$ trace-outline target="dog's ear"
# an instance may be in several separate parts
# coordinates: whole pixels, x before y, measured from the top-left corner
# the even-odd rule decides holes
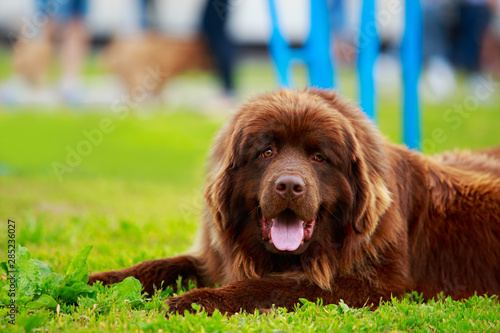
[[[353,202],[351,214],[351,221],[353,229],[358,233],[370,235],[374,232],[380,218],[390,205],[391,201],[391,195],[379,170],[376,170],[368,161],[365,153],[358,147],[358,151],[353,154],[348,173],[353,193]],[[378,163],[384,164],[386,161],[379,161]]]
[[[390,205],[392,201],[390,192],[386,185],[384,178],[388,169],[387,157],[383,149],[383,144],[385,140],[375,126],[359,108],[332,90],[310,89],[309,94],[320,98],[341,115],[342,125],[343,142],[347,149],[345,157],[347,173],[353,196],[349,217],[349,221],[356,232],[361,234],[370,235],[374,232],[380,218]]]
[[[236,128],[234,119],[229,122],[220,130],[214,143],[211,152],[208,165],[209,172],[205,187],[205,198],[211,213],[217,226],[221,230],[226,230],[229,224],[229,220],[230,200],[233,187],[231,174],[234,174],[236,157],[236,146],[234,130]]]

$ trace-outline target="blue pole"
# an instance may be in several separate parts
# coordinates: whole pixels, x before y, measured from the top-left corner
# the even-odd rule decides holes
[[[311,0],[311,29],[307,40],[302,48],[296,49],[292,49],[282,35],[279,28],[277,10],[274,0],[268,0],[269,5],[273,30],[269,45],[271,55],[273,59],[278,75],[280,87],[289,87],[293,84],[289,69],[291,61],[300,61],[306,63],[309,71],[310,85],[323,88],[334,88],[334,73],[331,50],[329,13],[327,0]]]
[[[276,7],[274,0],[268,0],[270,10],[272,26],[272,33],[271,38],[269,44],[269,48],[278,76],[279,85],[282,87],[291,87],[291,82],[289,72],[289,66],[292,56],[290,47],[280,32],[277,12]]]
[[[308,39],[304,46],[304,59],[308,66],[310,81],[311,85],[321,88],[333,88],[335,85],[333,65],[333,56],[331,50],[331,27],[329,19],[329,10],[327,0],[311,0],[310,16],[311,18],[310,31]]]
[[[374,77],[374,66],[376,58],[379,52],[379,40],[376,28],[375,13],[375,0],[363,0],[362,5],[360,33],[358,43],[358,57],[357,61],[358,69],[359,91],[359,95],[361,107],[368,117],[374,121],[376,120],[375,96]]]
[[[402,68],[404,92],[403,110],[403,141],[409,148],[421,150],[421,128],[420,109],[418,91],[418,84],[422,60],[422,12],[419,0],[405,0],[405,30],[401,50]]]

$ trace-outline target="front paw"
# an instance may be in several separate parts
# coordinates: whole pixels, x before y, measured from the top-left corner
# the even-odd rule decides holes
[[[108,285],[117,283],[121,282],[124,278],[122,275],[117,272],[111,271],[107,272],[106,272],[91,274],[89,277],[88,285],[93,285],[96,281],[101,281],[103,285]]]
[[[197,289],[189,292],[183,295],[169,298],[167,301],[168,308],[167,313],[176,314],[174,313],[184,314],[185,310],[191,313],[196,313],[197,310],[192,306],[193,303],[202,307],[208,315],[212,315],[216,308],[222,313],[234,314],[238,311],[227,306],[227,303],[222,294],[221,294],[215,290],[205,289]]]

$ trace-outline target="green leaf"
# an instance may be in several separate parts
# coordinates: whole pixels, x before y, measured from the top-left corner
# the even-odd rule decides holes
[[[340,306],[338,307],[342,310],[341,313],[348,313],[352,311],[352,309],[341,299],[338,305]]]
[[[16,289],[17,303],[18,305],[23,304],[26,300],[30,300],[37,296],[37,289],[39,289],[41,282],[39,267],[31,257],[28,249],[17,244],[16,249],[16,260],[15,267],[17,272],[15,273],[17,280],[16,279],[17,285]]]
[[[201,310],[201,305],[200,305],[196,303],[192,303],[191,306],[194,310],[198,312],[199,311]]]
[[[33,295],[28,296],[24,295],[20,296],[17,296],[16,301],[16,306],[23,305],[29,302],[34,298]]]
[[[49,308],[53,308],[57,307],[57,303],[55,299],[48,295],[41,295],[40,298],[34,301],[27,303],[26,306],[28,309]]]
[[[64,283],[64,277],[60,274],[53,272],[42,278],[41,288],[42,294],[46,294],[51,296],[54,298],[56,298],[60,296],[61,289]]]
[[[304,298],[299,298],[299,300],[303,305],[307,305],[307,304],[311,303],[311,302]]]
[[[136,305],[143,302],[143,297],[141,293],[142,289],[142,286],[139,280],[131,276],[124,279],[124,280],[119,283],[113,285],[113,292],[116,297],[118,302],[128,302],[132,304],[132,305]]]
[[[89,270],[87,264],[87,259],[89,254],[92,249],[93,245],[87,245],[81,250],[79,252],[72,260],[66,272],[65,282],[76,281],[80,281],[84,283],[88,283]]]
[[[50,265],[50,264],[42,262],[42,261],[35,259],[33,259],[39,268],[40,276],[42,279],[50,274],[54,272]]]
[[[68,285],[64,285],[61,289],[59,297],[66,303],[72,304],[77,302],[79,296],[85,296],[91,294],[95,291],[95,288],[81,281],[73,281]]]
[[[8,269],[7,262],[1,262],[0,265],[0,275],[7,275]]]
[[[32,314],[23,314],[18,316],[16,320],[16,326],[23,327],[25,332],[32,332],[34,329],[42,327],[49,319],[49,313],[42,310]]]
[[[4,306],[6,306],[10,305],[11,301],[11,299],[8,295],[8,292],[6,290],[2,289],[1,291],[0,289],[0,302],[3,303]]]

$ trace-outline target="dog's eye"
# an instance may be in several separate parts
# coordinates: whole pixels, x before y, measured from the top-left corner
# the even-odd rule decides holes
[[[322,155],[318,154],[317,154],[313,157],[314,161],[319,162],[323,162],[325,159]]]
[[[270,149],[266,149],[263,153],[262,151],[262,157],[267,158],[271,157],[273,154],[273,153],[272,149],[268,148]]]

